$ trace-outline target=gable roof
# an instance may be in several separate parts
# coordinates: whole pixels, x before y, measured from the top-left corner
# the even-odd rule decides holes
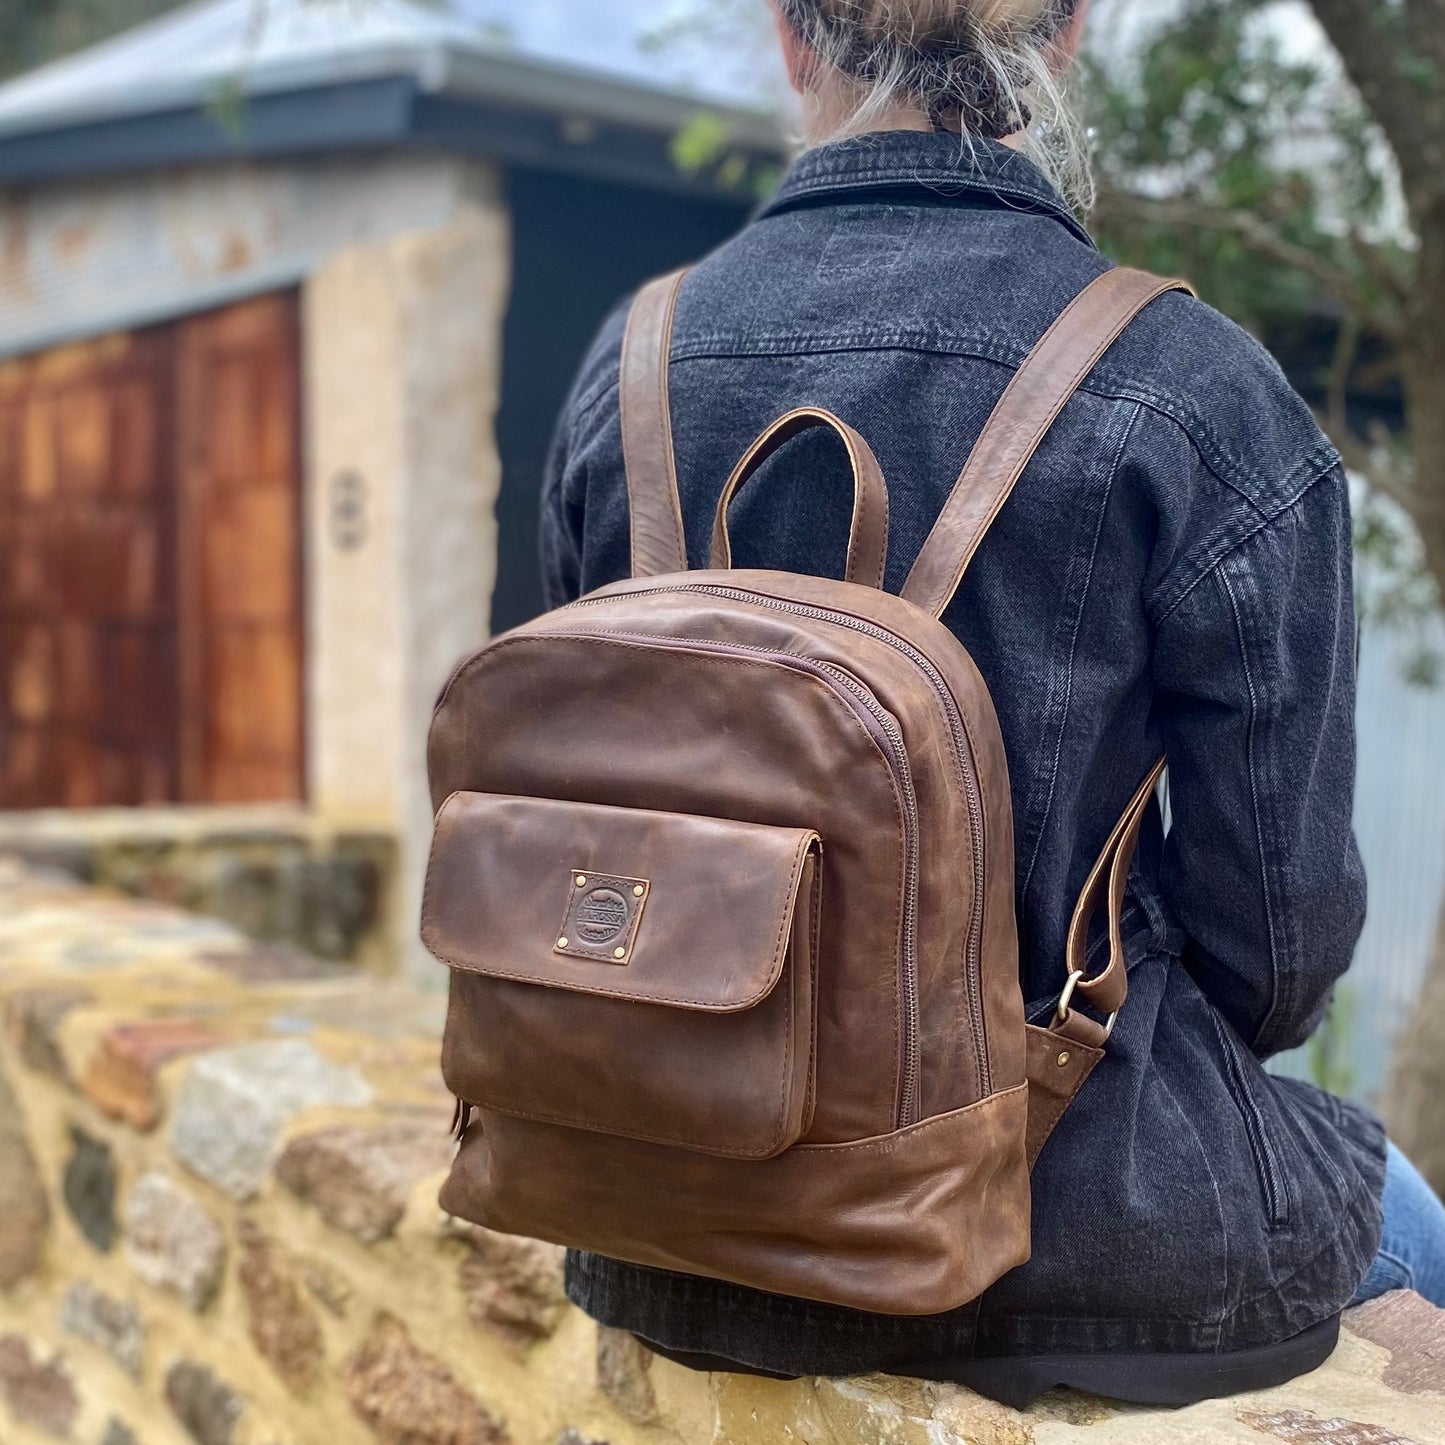
[[[35,180],[86,171],[140,168],[219,156],[411,143],[547,162],[547,132],[564,131],[558,160],[582,161],[588,127],[608,127],[663,144],[703,108],[724,115],[743,149],[776,153],[780,143],[767,80],[716,71],[689,74],[685,47],[658,54],[647,37],[674,7],[666,0],[440,0],[198,0],[84,51],[61,59],[0,86],[0,181]],[[595,144],[589,163],[569,168],[617,170]],[[638,167],[636,156],[621,158],[623,171]]]

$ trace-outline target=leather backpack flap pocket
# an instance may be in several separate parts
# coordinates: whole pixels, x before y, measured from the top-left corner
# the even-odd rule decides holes
[[[465,1101],[501,1113],[733,1157],[770,1158],[796,1142],[811,1124],[820,843],[810,830],[547,799],[458,792],[438,814],[423,906],[422,941],[454,973],[442,1065],[450,1088]]]

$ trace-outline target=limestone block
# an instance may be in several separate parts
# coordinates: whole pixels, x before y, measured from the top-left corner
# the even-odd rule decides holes
[[[563,1282],[564,1249],[544,1242],[467,1226],[462,1232],[469,1249],[459,1269],[459,1279],[467,1301],[468,1317],[475,1323],[495,1330],[519,1349],[553,1335],[568,1307]]]
[[[654,1388],[649,1375],[654,1355],[630,1333],[622,1330],[598,1327],[596,1364],[598,1387],[626,1418],[640,1425],[655,1424],[660,1418]]]
[[[119,1418],[112,1416],[107,1422],[105,1430],[100,1440],[100,1445],[141,1445],[133,1430]]]
[[[165,1398],[176,1418],[198,1445],[232,1445],[238,1424],[245,1411],[245,1402],[237,1392],[205,1366],[189,1360],[179,1360],[172,1364],[165,1377]]]
[[[160,1117],[161,1103],[156,1077],[164,1063],[183,1055],[218,1047],[226,1036],[213,1025],[195,1019],[161,1018],[115,1025],[104,1034],[87,1067],[81,1089],[103,1113],[143,1131],[154,1127]]]
[[[35,1425],[43,1431],[60,1439],[68,1438],[80,1407],[80,1400],[69,1372],[59,1359],[43,1360],[23,1337],[13,1334],[0,1335],[0,1395],[16,1421]]]
[[[231,951],[205,955],[205,963],[243,983],[257,984],[302,982],[351,978],[356,971],[343,965],[320,959],[287,944],[273,943],[255,945],[242,951]]]
[[[1350,1332],[1389,1351],[1390,1361],[1381,1376],[1384,1384],[1405,1394],[1437,1392],[1445,1397],[1445,1314],[1411,1291],[1395,1291],[1350,1312],[1348,1318]],[[1442,1400],[1442,1426],[1445,1426],[1445,1400]]]
[[[34,1272],[39,1265],[50,1221],[50,1210],[42,1176],[25,1131],[25,1121],[20,1102],[4,1072],[0,1070],[0,1290],[8,1290]]]
[[[235,1199],[245,1201],[256,1193],[267,1176],[280,1135],[288,1123],[302,1110],[323,1105],[364,1105],[371,1100],[371,1089],[356,1071],[329,1063],[309,1042],[295,1039],[252,1043],[205,1054],[192,1064],[178,1091],[170,1140],[172,1151],[185,1166]]]
[[[70,1285],[62,1299],[59,1318],[62,1330],[101,1348],[135,1381],[141,1378],[147,1334],[141,1315],[134,1303],[114,1298],[84,1281],[76,1281]]]
[[[64,1083],[69,1083],[68,1070],[59,1042],[59,1030],[64,1020],[72,1011],[90,1001],[91,995],[83,990],[58,988],[21,989],[6,998],[4,1013],[6,1033],[21,1061],[28,1067]]]
[[[108,1252],[114,1244],[116,1229],[115,1208],[117,1189],[116,1170],[110,1146],[79,1127],[71,1127],[72,1151],[63,1175],[62,1194],[68,1209],[81,1233],[99,1252]]]
[[[318,1319],[283,1251],[248,1221],[239,1229],[241,1252],[238,1276],[247,1307],[250,1334],[258,1352],[294,1392],[305,1392],[319,1381],[324,1361],[324,1343]]]
[[[484,1404],[462,1386],[439,1359],[418,1349],[402,1322],[389,1314],[377,1317],[365,1342],[349,1361],[346,1373],[347,1394],[354,1410],[386,1445],[511,1445],[511,1437]]]
[[[783,1382],[736,1374],[712,1375],[717,1427],[712,1441],[738,1445],[769,1445],[780,1440],[826,1440],[831,1445],[977,1445],[1073,1445],[1086,1439],[1093,1445],[1112,1445],[1106,1429],[1085,1436],[1073,1423],[1058,1422],[1058,1434],[1049,1434],[1047,1424],[964,1390],[909,1380],[869,1377],[858,1379],[809,1379]],[[1162,1436],[1152,1445],[1193,1445],[1194,1435]],[[1109,1407],[1096,1408],[1087,1417],[1094,1425],[1108,1418]]]
[[[130,1265],[146,1283],[175,1291],[196,1311],[204,1309],[219,1284],[227,1250],[222,1230],[192,1193],[156,1170],[143,1176],[131,1190],[125,1214],[125,1252]]]
[[[1323,1419],[1312,1412],[1296,1410],[1273,1410],[1269,1411],[1245,1411],[1239,1417],[1240,1422],[1261,1434],[1277,1440],[1305,1445],[1310,1442],[1320,1445],[1416,1445],[1389,1428],[1338,1417]]]
[[[307,1289],[331,1315],[337,1318],[346,1318],[353,1294],[353,1288],[339,1271],[323,1259],[310,1256],[301,1260],[298,1267],[301,1280]]]
[[[419,1181],[446,1168],[453,1149],[444,1131],[397,1123],[373,1128],[337,1126],[302,1135],[289,1142],[276,1165],[277,1178],[299,1197],[314,1204],[329,1223],[370,1243],[390,1235],[398,1224]]]

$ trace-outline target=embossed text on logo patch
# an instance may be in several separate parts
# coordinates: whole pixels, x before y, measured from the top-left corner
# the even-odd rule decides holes
[[[555,953],[625,965],[630,960],[642,911],[650,890],[649,880],[590,872],[585,869],[576,869],[570,876],[567,903],[562,926],[554,945]]]

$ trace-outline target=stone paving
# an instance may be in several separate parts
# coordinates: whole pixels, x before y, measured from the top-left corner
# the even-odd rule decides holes
[[[0,862],[0,1445],[349,1445],[1043,1445],[1167,1445],[1176,1441],[1313,1441],[1333,1445],[1445,1445],[1445,1316],[1403,1293],[1357,1313],[1330,1364],[1286,1389],[1171,1412],[1125,1409],[1061,1391],[1023,1415],[950,1387],[886,1380],[776,1382],[687,1372],[653,1357],[628,1336],[596,1328],[564,1301],[559,1250],[447,1219],[434,1202],[449,1156],[449,1102],[437,1068],[444,997],[253,941],[214,921]]]

